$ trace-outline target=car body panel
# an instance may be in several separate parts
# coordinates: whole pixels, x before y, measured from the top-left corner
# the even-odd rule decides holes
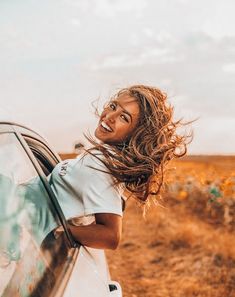
[[[71,278],[69,283],[66,288],[63,297],[77,297],[81,296],[92,297],[109,297],[110,295],[108,284],[109,282],[109,274],[106,261],[105,255],[103,250],[93,249],[86,247],[81,246],[80,249],[77,261],[74,268],[74,276],[76,277]]]

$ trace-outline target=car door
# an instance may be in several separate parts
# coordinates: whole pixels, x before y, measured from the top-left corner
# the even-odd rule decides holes
[[[70,236],[63,220],[63,216],[57,208],[56,202],[45,180],[45,176],[42,175],[42,171],[29,147],[25,138],[12,125],[0,125],[0,201],[1,205],[0,212],[0,296],[6,297],[15,296],[47,296],[51,297],[56,296],[62,296],[64,290],[79,250],[73,248],[73,242]],[[48,171],[52,169],[57,160],[55,155],[51,154],[51,158],[45,158],[51,162],[51,168],[43,164]],[[59,235],[55,236],[53,230],[62,224],[64,227]]]

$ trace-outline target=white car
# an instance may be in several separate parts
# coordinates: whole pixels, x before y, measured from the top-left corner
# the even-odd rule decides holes
[[[20,125],[8,122],[0,122],[0,245],[0,296],[5,297],[26,296],[55,297],[122,297],[121,286],[116,281],[111,281],[104,251],[80,246],[73,240],[63,213],[51,188],[47,181],[47,177],[60,160],[59,156],[53,151],[42,137],[30,129]],[[51,223],[60,228],[61,232],[55,232],[50,230]]]

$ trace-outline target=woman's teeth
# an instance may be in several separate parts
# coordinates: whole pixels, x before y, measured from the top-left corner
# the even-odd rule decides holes
[[[112,129],[103,121],[102,120],[101,125],[102,127],[107,130],[107,131],[112,132]]]

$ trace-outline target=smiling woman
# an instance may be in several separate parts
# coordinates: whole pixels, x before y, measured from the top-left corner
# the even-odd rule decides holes
[[[191,136],[181,136],[176,133],[177,127],[181,125],[180,121],[173,122],[173,108],[168,104],[166,95],[157,88],[141,85],[136,85],[119,91],[105,106],[99,118],[98,124],[94,134],[95,138],[86,136],[93,146],[86,150],[76,159],[66,160],[55,167],[49,179],[52,188],[57,197],[66,218],[69,222],[71,232],[75,240],[81,244],[90,247],[100,249],[116,249],[121,239],[122,229],[123,201],[132,197],[145,206],[152,200],[157,200],[163,183],[165,166],[171,159],[182,156],[186,153],[186,146],[187,140]]]

